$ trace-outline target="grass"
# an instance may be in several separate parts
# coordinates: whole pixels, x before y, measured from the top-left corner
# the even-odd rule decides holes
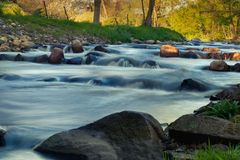
[[[206,114],[210,116],[213,116],[229,120],[233,118],[235,116],[239,114],[240,114],[240,106],[237,101],[222,100],[215,104],[210,105],[212,106],[207,107],[207,109]]]
[[[122,25],[117,26],[111,25],[103,26],[91,23],[82,22],[80,23],[72,21],[59,19],[47,18],[42,16],[30,15],[26,15],[24,16],[20,14],[8,14],[2,12],[0,16],[2,19],[15,21],[19,23],[24,25],[27,30],[36,32],[41,33],[49,34],[58,37],[60,37],[66,34],[79,35],[88,35],[98,37],[106,40],[113,43],[119,41],[125,42],[129,42],[132,37],[137,39],[144,40],[150,40],[170,41],[168,40],[177,41],[183,41],[184,37],[180,34],[172,30],[165,28],[155,28],[145,27],[141,26],[137,27]],[[3,9],[6,3],[2,3],[0,6],[0,10],[4,10]]]
[[[232,147],[227,148],[229,149],[224,150],[220,149],[216,149],[210,146],[209,145],[206,149],[198,151],[194,159],[195,160],[239,160],[240,158],[240,146]]]

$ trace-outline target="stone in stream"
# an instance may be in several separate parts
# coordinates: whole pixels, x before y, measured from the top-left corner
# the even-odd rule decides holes
[[[66,60],[66,63],[69,64],[79,65],[82,64],[82,60],[83,61],[81,57],[76,57]]]
[[[206,116],[200,115],[195,115],[189,114],[191,115],[185,115],[179,118],[168,127],[168,133],[171,139],[181,144],[196,144],[207,143],[216,144],[228,144],[233,143],[231,144],[236,144],[240,143],[240,124],[230,122],[230,121],[223,119],[215,117]]]
[[[190,79],[187,79],[183,80],[183,81],[180,86],[180,90],[184,90],[195,91],[207,91],[209,88],[204,84],[203,83],[196,80]]]
[[[99,45],[95,47],[94,50],[97,51],[108,53],[111,52],[105,48],[101,45]]]
[[[48,55],[44,54],[45,55],[42,55],[35,57],[33,61],[37,63],[47,63],[49,59]]]
[[[62,62],[64,58],[63,50],[59,48],[54,48],[51,53],[49,57],[48,62],[51,64],[58,64],[62,63]]]
[[[240,72],[240,63],[236,63],[235,65],[231,66],[231,70],[235,72]]]
[[[84,50],[82,46],[82,43],[78,40],[73,40],[72,43],[71,47],[72,45],[72,49],[73,53],[80,53],[84,52]]]
[[[224,60],[223,54],[214,52],[210,52],[212,53],[208,53],[203,57],[206,59],[213,59]]]
[[[158,121],[148,114],[144,113],[128,111],[122,111],[124,112],[115,113],[105,117],[95,122],[79,128],[55,134],[35,147],[35,150],[41,152],[46,153],[65,154],[78,157],[84,160],[116,160],[120,159],[124,160],[128,160],[132,159],[137,160],[144,160],[148,159],[155,160],[162,160],[163,141],[166,140],[166,137],[161,126]]]
[[[214,61],[212,62],[211,63],[209,69],[209,70],[216,71],[230,71],[230,67],[226,62],[222,61]]]
[[[185,58],[191,58],[195,59],[202,58],[201,55],[192,51],[187,51],[189,52],[182,53],[181,52],[180,57]]]
[[[235,85],[237,86],[234,86],[230,88],[225,89],[222,91],[218,93],[217,94],[210,97],[210,100],[227,100],[238,101],[240,104],[240,85]]]
[[[203,48],[202,51],[212,53],[217,53],[221,50],[218,48]]]
[[[14,61],[24,61],[24,57],[20,54],[17,54],[14,59]]]
[[[1,128],[0,129],[0,146],[6,145],[5,144],[4,136],[6,132],[6,131]]]
[[[179,57],[179,49],[178,49],[175,47],[171,45],[162,45],[160,51],[160,56],[163,57]]]
[[[236,52],[234,53],[224,53],[223,55],[223,59],[228,60],[234,60],[239,61],[240,59],[240,52]]]

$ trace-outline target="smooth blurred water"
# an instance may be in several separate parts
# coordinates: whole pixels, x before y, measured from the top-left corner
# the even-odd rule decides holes
[[[148,48],[144,49],[125,44],[118,46],[110,45],[108,48],[119,51],[119,53],[109,54],[100,65],[68,65],[64,64],[60,65],[40,64],[25,62],[20,62],[0,61],[0,126],[7,130],[5,147],[0,148],[0,159],[7,160],[36,160],[51,159],[32,151],[33,146],[55,133],[85,125],[111,113],[126,110],[130,110],[146,112],[152,115],[161,123],[170,123],[182,115],[191,113],[196,109],[208,103],[208,96],[216,92],[229,85],[240,83],[240,78],[239,73],[229,72],[214,72],[206,70],[202,70],[203,66],[208,66],[212,60],[173,58],[161,58],[155,54],[159,52],[159,45],[148,46]],[[200,80],[212,86],[212,90],[205,92],[178,91],[181,81],[189,78]],[[146,60],[151,60],[157,62],[157,67],[151,67],[144,65],[134,67],[128,58],[130,58],[138,62],[142,62]],[[36,50],[24,54],[29,56],[45,54],[49,54],[49,52]],[[67,58],[79,56],[75,54],[64,54]],[[224,44],[225,48],[231,48],[231,46]],[[112,60],[119,57],[123,57],[116,61]],[[5,53],[14,55],[17,53]],[[228,64],[235,64],[233,61]],[[179,46],[183,48],[187,46]]]

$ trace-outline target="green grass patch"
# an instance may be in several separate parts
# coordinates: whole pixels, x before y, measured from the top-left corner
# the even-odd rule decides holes
[[[82,22],[80,23],[72,21],[66,20],[48,18],[40,16],[32,15],[26,15],[24,16],[20,14],[8,14],[2,11],[1,18],[8,20],[12,20],[24,25],[26,30],[49,34],[55,36],[60,37],[66,34],[81,35],[86,35],[95,36],[109,41],[110,42],[122,41],[123,42],[130,42],[131,37],[143,40],[153,40],[170,41],[168,40],[177,41],[183,41],[184,37],[180,34],[172,30],[165,28],[154,28],[139,26],[140,27],[126,26],[125,25],[115,26],[113,25],[103,26],[91,23]],[[0,10],[3,10],[7,3],[2,3],[0,6]]]
[[[213,116],[229,120],[233,118],[235,116],[239,114],[240,114],[240,106],[237,101],[222,100],[215,104],[213,104],[208,107],[207,108],[206,114],[210,116]]]
[[[240,158],[240,146],[233,147],[229,147],[229,148],[225,150],[221,149],[217,149],[210,146],[209,145],[206,149],[198,151],[194,159],[195,160],[239,160]]]

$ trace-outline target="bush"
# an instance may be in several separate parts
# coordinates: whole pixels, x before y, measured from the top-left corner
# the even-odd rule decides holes
[[[233,118],[236,115],[240,113],[240,106],[237,101],[235,101],[223,100],[215,104],[213,104],[207,107],[206,114],[210,116],[213,116],[229,120]]]

